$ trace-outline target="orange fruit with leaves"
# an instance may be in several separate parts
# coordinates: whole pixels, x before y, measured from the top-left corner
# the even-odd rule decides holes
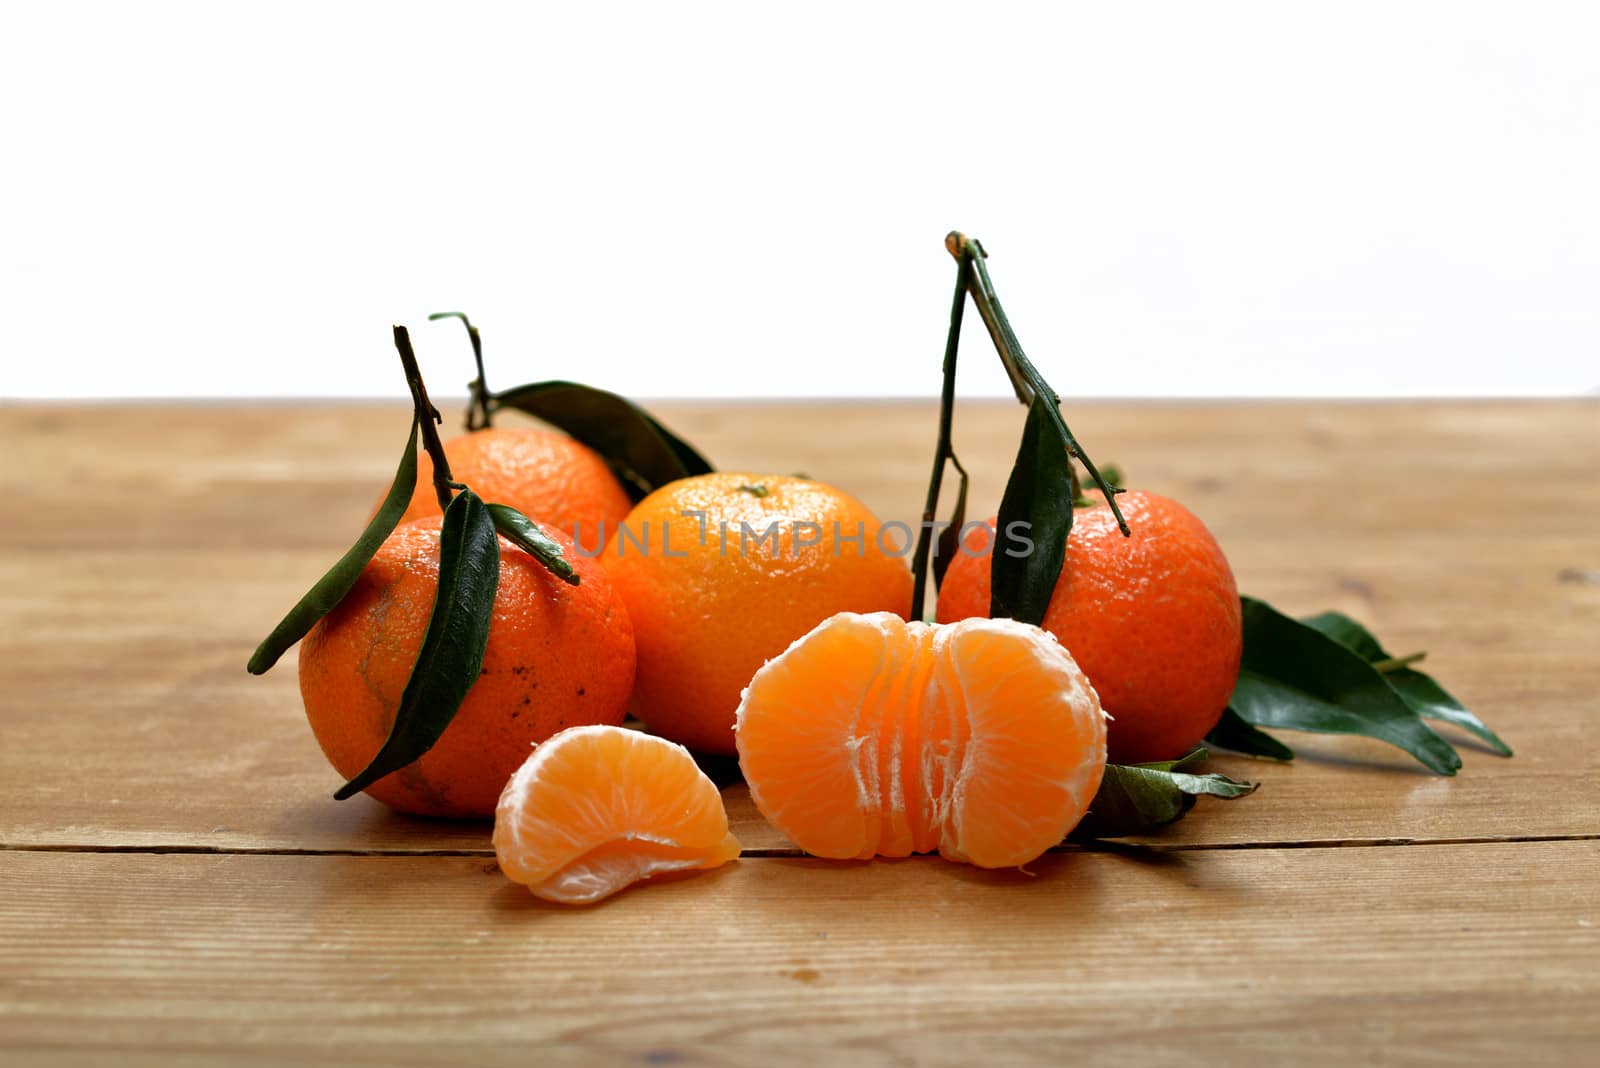
[[[840,611],[907,613],[913,585],[907,564],[898,557],[910,535],[883,529],[868,507],[842,490],[806,478],[719,472],[669,483],[640,501],[610,541],[603,559],[633,622],[639,655],[634,711],[654,732],[695,749],[729,755],[735,751],[733,724],[741,693],[759,667],[824,619]]]
[[[683,747],[641,732],[608,726],[570,727],[541,744],[508,781],[498,804],[493,838],[498,862],[506,875],[543,899],[570,904],[594,903],[640,880],[720,866],[739,855],[741,845],[731,832],[719,792]]]
[[[622,723],[634,676],[635,655],[630,621],[602,566],[575,552],[569,539],[543,525],[575,567],[581,584],[565,584],[527,553],[500,538],[499,584],[480,673],[437,743],[417,761],[374,782],[365,792],[397,810],[433,816],[484,817],[492,815],[504,784],[536,744],[568,726]],[[299,647],[299,680],[307,718],[328,760],[348,780],[367,766],[388,736],[430,618],[438,585],[441,519],[432,517],[401,525],[383,543],[344,598],[310,630]]]
[[[510,506],[593,549],[602,544],[606,532],[613,530],[633,506],[628,492],[600,454],[564,434],[537,428],[496,426],[470,432],[444,441],[444,450],[453,479],[468,485],[485,500]],[[401,521],[442,513],[433,485],[433,467],[427,452],[420,454],[417,487]]]
[[[846,614],[825,621],[755,673],[736,715],[740,766],[761,813],[809,854],[840,859],[931,852],[988,868],[1024,865],[1060,841],[1085,814],[1105,771],[1106,724],[1096,693],[1071,657],[1047,631],[1011,620],[971,619],[941,627],[884,614]]]
[[[1241,605],[1234,577],[1222,550],[1200,519],[1174,500],[1138,490],[1117,496],[1132,533],[1124,538],[1104,500],[1076,512],[1064,564],[1042,624],[1061,641],[1092,682],[1109,717],[1109,758],[1121,764],[1177,758],[1202,740],[1216,724],[1227,705],[1237,679],[1242,651]],[[965,548],[951,560],[938,594],[937,617],[941,623],[990,614],[990,546],[995,545],[993,518],[986,529],[969,532]]]

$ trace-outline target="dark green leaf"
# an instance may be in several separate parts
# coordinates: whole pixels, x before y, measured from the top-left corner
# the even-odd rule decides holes
[[[414,417],[406,447],[386,497],[356,542],[302,598],[255,650],[247,666],[249,673],[259,675],[269,670],[286,651],[307,634],[318,621],[338,604],[354,585],[366,565],[396,526],[411,500],[416,485],[418,425]]]
[[[957,472],[959,481],[956,499],[949,523],[940,533],[936,543],[937,547],[932,567],[936,590],[942,587],[942,580],[950,564],[960,550],[961,531],[966,522],[966,513],[969,483],[968,473],[951,451],[949,458]]]
[[[1382,675],[1358,654],[1319,631],[1276,611],[1264,602],[1243,597],[1244,649],[1240,675],[1229,705],[1248,723],[1261,727],[1366,735],[1402,748],[1438,774],[1453,775],[1460,766],[1460,757],[1389,685]]]
[[[1300,622],[1326,635],[1370,662],[1383,659],[1387,657],[1374,635],[1362,625],[1343,613],[1328,611],[1314,616],[1302,617]]]
[[[1513,749],[1478,717],[1464,707],[1429,675],[1407,668],[1401,668],[1384,674],[1385,680],[1407,703],[1423,717],[1450,723],[1480,738],[1501,755],[1509,757],[1513,754]]]
[[[1379,669],[1387,682],[1413,710],[1423,717],[1450,723],[1478,737],[1503,756],[1512,756],[1512,749],[1480,719],[1440,686],[1430,675],[1401,665],[1391,670]],[[1329,611],[1301,621],[1352,650],[1370,663],[1377,664],[1394,660],[1370,631],[1357,621],[1341,613]]]
[[[1244,720],[1232,707],[1225,709],[1217,725],[1210,731],[1205,740],[1210,745],[1246,755],[1282,761],[1292,761],[1294,754],[1290,747]]]
[[[580,584],[580,578],[570,561],[565,558],[562,547],[521,512],[507,505],[491,503],[486,506],[496,530],[526,552],[533,556],[551,572],[566,583],[576,586]]]
[[[341,801],[420,758],[435,744],[454,717],[464,697],[478,678],[487,644],[499,577],[499,541],[487,508],[471,490],[461,490],[446,508],[441,528],[437,594],[424,638],[399,704],[389,736],[367,768],[343,786],[334,796]]]
[[[991,561],[991,617],[1007,617],[1037,625],[1041,623],[1064,564],[1073,517],[1072,476],[1068,442],[1063,438],[1059,421],[1051,417],[1050,402],[1041,391],[1032,400],[1014,465],[1001,501]],[[1028,552],[1015,543],[1009,533],[1018,522],[1032,546]]]
[[[655,431],[666,442],[677,458],[685,478],[712,472],[714,469],[710,462],[690,444],[637,405],[633,406]],[[656,485],[665,484],[658,481]]]
[[[712,465],[697,451],[632,402],[616,394],[577,383],[555,380],[529,384],[493,396],[494,409],[514,408],[557,427],[601,455],[622,480],[635,500],[673,480],[712,472]]]
[[[1256,790],[1256,784],[1236,781],[1216,773],[1192,774],[1182,770],[1207,756],[1204,748],[1198,748],[1179,760],[1139,765],[1108,764],[1102,783],[1086,815],[1070,835],[1075,839],[1120,837],[1145,832],[1175,821],[1185,814],[1201,794],[1230,800],[1247,795]]]

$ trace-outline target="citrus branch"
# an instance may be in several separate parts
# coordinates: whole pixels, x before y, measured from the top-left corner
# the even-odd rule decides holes
[[[434,487],[441,509],[448,509],[452,498],[452,490],[462,487],[453,480],[437,428],[443,418],[429,399],[407,330],[404,326],[396,325],[392,329],[395,345],[398,350],[412,398],[424,448],[432,462]]]
[[[489,402],[490,394],[487,387],[480,334],[465,313],[453,311],[429,314],[429,322],[447,318],[459,318],[466,328],[476,364],[477,378],[469,384],[470,401],[466,414],[466,430],[471,431],[492,426],[492,413]]]
[[[950,316],[950,322],[943,364],[943,383],[941,392],[937,446],[917,544],[913,560],[914,588],[910,619],[921,620],[923,615],[929,559],[932,543],[931,529],[936,518],[946,461],[953,462],[964,479],[967,474],[955,455],[952,445],[953,409],[958,349],[966,299],[965,267],[959,269]]]
[[[1130,536],[1131,532],[1114,497],[1120,489],[1109,485],[1076,440],[1059,411],[1060,397],[1044,379],[1025,354],[1003,311],[984,263],[986,253],[979,242],[957,231],[951,231],[946,238],[946,248],[961,266],[966,290],[976,304],[1020,402],[1028,406],[1037,394],[1049,399],[1048,414],[1069,446],[1069,466],[1074,458],[1081,461],[1094,482],[1103,493],[1124,536]],[[1072,468],[1071,477],[1074,498],[1080,495],[1077,472]]]

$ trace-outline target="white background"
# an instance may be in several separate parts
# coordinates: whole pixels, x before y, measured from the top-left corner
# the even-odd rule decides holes
[[[1600,374],[1600,4],[824,4],[300,5],[4,3],[0,34],[0,396],[402,395],[389,324],[411,323],[436,394],[460,393],[470,366],[458,325],[425,323],[428,311],[466,308],[485,330],[492,385],[573,376],[641,396],[933,394],[954,270],[941,239],[954,226],[985,240],[998,289],[1030,354],[1063,393],[1092,396],[1534,394],[1594,392]],[[980,330],[968,330],[962,389],[999,395],[1007,389]]]

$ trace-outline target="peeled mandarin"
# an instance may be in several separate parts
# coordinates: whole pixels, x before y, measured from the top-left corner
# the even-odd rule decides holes
[[[824,621],[755,673],[738,709],[736,735],[741,767],[761,813],[808,854],[843,859],[931,852],[991,869],[1025,864],[1061,841],[1086,813],[1104,775],[1107,721],[1088,679],[1049,631],[1011,620],[970,619],[947,626],[905,621],[891,613],[841,613]]]

